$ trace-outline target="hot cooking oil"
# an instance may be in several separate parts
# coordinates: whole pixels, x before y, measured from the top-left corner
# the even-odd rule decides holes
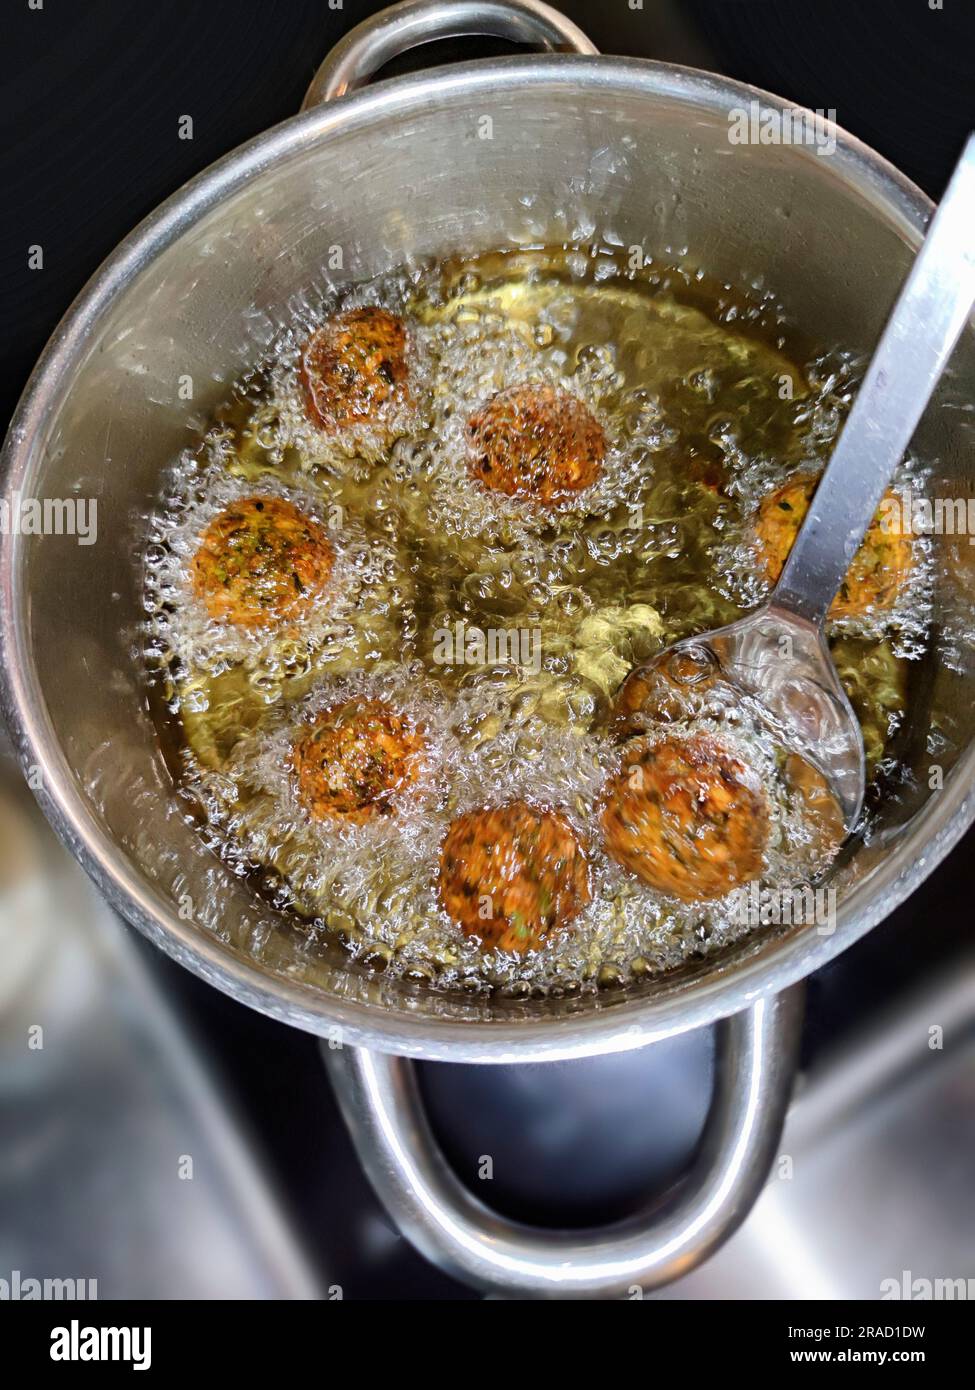
[[[316,938],[331,932],[368,966],[463,988],[562,992],[667,969],[749,930],[732,901],[680,903],[632,877],[602,847],[596,811],[602,789],[621,761],[611,719],[612,699],[629,670],[672,642],[732,621],[768,593],[752,535],[758,501],[788,477],[823,468],[865,365],[842,351],[803,343],[776,305],[678,269],[633,272],[611,248],[576,247],[494,254],[391,275],[301,312],[259,368],[238,382],[197,447],[176,460],[147,543],[148,666],[161,739],[174,778],[212,844],[287,922]],[[592,893],[583,911],[538,952],[483,951],[446,916],[436,891],[437,854],[448,824],[462,812],[514,799],[559,809],[587,847]],[[256,493],[285,499],[317,522],[335,550],[333,588],[297,630],[256,634],[213,621],[193,591],[189,571],[204,528],[226,505]],[[310,819],[297,796],[289,750],[314,714],[354,699],[389,700],[425,732],[423,764],[394,816],[345,827]],[[607,450],[593,486],[544,508],[483,488],[470,476],[468,421],[496,393],[526,383],[573,393],[602,425]],[[337,309],[380,304],[407,322],[412,388],[390,431],[325,432],[310,418],[299,382],[299,350],[311,331]],[[834,656],[862,726],[874,784],[889,769],[905,714],[905,664],[925,647],[925,555],[919,546],[911,603],[833,627]],[[772,791],[764,884],[812,882],[826,870],[821,848],[778,779],[776,752],[742,725],[722,732]],[[904,476],[923,474],[910,459]]]

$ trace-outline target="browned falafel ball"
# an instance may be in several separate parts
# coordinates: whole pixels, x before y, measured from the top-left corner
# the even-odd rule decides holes
[[[469,473],[490,490],[548,505],[589,487],[599,476],[606,449],[604,430],[583,402],[572,394],[547,385],[524,384],[499,392],[469,418],[467,429],[470,445]]]
[[[604,789],[601,817],[606,846],[611,855],[650,886],[689,902],[717,898],[759,874],[769,830],[768,804],[755,774],[740,760],[709,735],[696,734],[684,739],[671,739],[654,744],[646,739],[636,739],[627,746],[620,771],[611,778]]]
[[[408,397],[407,331],[402,319],[382,308],[368,306],[338,314],[316,331],[302,349],[299,370],[309,416],[319,427],[331,433],[353,426],[378,423],[390,406]]]
[[[324,530],[289,501],[271,496],[251,496],[228,506],[206,526],[191,566],[192,588],[214,620],[249,628],[299,619],[321,596],[329,583],[334,563],[334,549]]]
[[[444,908],[467,936],[479,937],[484,949],[498,948],[519,953],[544,947],[550,933],[573,920],[590,899],[589,869],[585,851],[574,829],[561,814],[516,800],[499,807],[481,809],[459,816],[450,824],[440,852],[439,890]]]
[[[911,540],[898,523],[899,505],[896,495],[888,491],[849,567],[843,582],[830,607],[829,616],[833,618],[854,617],[891,607],[904,586],[912,567],[913,553]],[[803,475],[792,479],[761,501],[756,522],[756,533],[759,551],[769,581],[774,584],[778,579],[807,512],[818,483],[816,477]]]
[[[381,700],[352,700],[326,710],[302,730],[292,746],[291,763],[296,776],[299,799],[314,820],[360,824],[393,811],[395,796],[417,781],[419,758],[425,746],[424,734],[392,706]]]

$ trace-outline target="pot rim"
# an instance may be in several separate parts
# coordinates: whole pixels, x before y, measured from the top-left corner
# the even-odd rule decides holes
[[[537,1062],[625,1050],[735,1014],[765,995],[779,992],[832,959],[872,928],[937,866],[975,818],[975,797],[965,794],[975,763],[975,744],[964,753],[945,787],[905,828],[900,846],[843,900],[834,934],[820,937],[811,929],[780,940],[717,977],[689,983],[657,998],[598,1004],[568,1019],[468,1023],[389,1011],[381,1004],[340,998],[264,971],[178,917],[162,894],[140,878],[94,818],[74,780],[47,712],[27,641],[20,536],[7,536],[0,552],[0,700],[22,765],[40,767],[42,785],[34,792],[49,822],[110,904],[169,956],[241,1003],[316,1035],[340,1032],[343,1043],[416,1057],[474,1062]],[[42,454],[53,408],[103,313],[153,259],[235,190],[310,143],[414,110],[460,89],[474,94],[514,85],[665,96],[716,112],[756,100],[779,111],[798,106],[753,87],[697,70],[640,59],[557,55],[496,58],[387,81],[288,119],[238,148],[189,181],[135,228],[92,276],[54,331],[21,396],[0,460],[3,494],[25,493],[24,480]],[[827,162],[806,146],[789,147],[795,159],[812,159],[861,194],[912,247],[919,244],[934,204],[886,160],[836,126],[837,145]]]

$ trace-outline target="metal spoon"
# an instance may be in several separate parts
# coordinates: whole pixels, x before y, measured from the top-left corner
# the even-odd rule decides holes
[[[829,782],[849,832],[860,816],[865,789],[864,747],[860,727],[839,680],[822,630],[828,609],[875,514],[975,302],[975,134],[968,141],[885,328],[850,413],[773,593],[761,608],[730,625],[674,644],[626,677],[620,699],[636,709],[646,692],[663,683],[698,696],[702,713],[716,684],[729,687],[774,731],[783,746],[812,762]]]

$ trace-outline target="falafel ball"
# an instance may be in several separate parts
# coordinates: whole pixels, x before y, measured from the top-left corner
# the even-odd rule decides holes
[[[323,711],[300,732],[291,749],[291,763],[296,776],[298,797],[310,816],[317,821],[337,821],[358,825],[393,812],[396,796],[418,780],[418,760],[426,744],[422,733],[406,717],[384,701],[354,699]]]
[[[844,580],[828,611],[831,618],[861,617],[871,611],[890,609],[903,588],[911,570],[913,555],[911,540],[895,520],[899,515],[899,503],[895,493],[888,491],[850,565]],[[792,479],[761,501],[756,524],[758,547],[768,579],[773,585],[777,582],[818,485],[818,479],[804,475]]]
[[[645,738],[634,739],[626,748],[621,769],[608,781],[603,794],[601,821],[607,849],[612,856],[651,887],[690,902],[720,897],[759,874],[769,830],[769,807],[755,773],[710,735],[697,734],[655,743]]]
[[[334,549],[324,530],[289,501],[271,496],[252,496],[229,505],[206,526],[190,568],[193,591],[205,604],[211,618],[248,629],[297,619],[310,609],[327,588],[334,566]]]
[[[451,824],[441,847],[439,886],[442,905],[467,936],[479,938],[483,949],[497,948],[521,954],[544,947],[551,932],[572,921],[591,899],[589,869],[585,851],[574,829],[561,814],[517,800],[498,807],[480,809],[457,817]]]
[[[408,393],[407,331],[402,319],[380,307],[369,306],[341,313],[328,321],[312,335],[302,350],[299,371],[310,419],[329,434],[352,426],[379,423],[390,406],[405,400]]]
[[[469,469],[472,476],[492,491],[549,505],[589,487],[598,478],[607,447],[603,429],[584,403],[572,394],[547,385],[522,384],[499,392],[470,417],[467,427],[470,449]]]

